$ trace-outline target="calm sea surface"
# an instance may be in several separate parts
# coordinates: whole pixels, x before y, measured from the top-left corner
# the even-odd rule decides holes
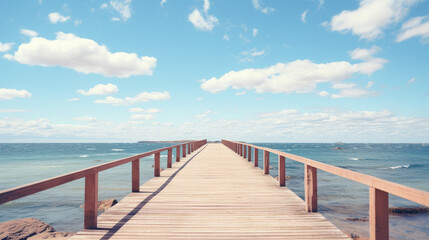
[[[26,144],[0,144],[0,190],[6,189],[52,177],[147,151],[172,145],[164,143],[30,143]],[[255,143],[255,144],[302,156],[347,169],[360,172],[419,189],[429,191],[429,144],[354,144],[300,143]],[[33,217],[38,218],[53,225],[56,230],[74,232],[82,229],[83,209],[79,207],[83,202],[84,179],[76,181],[1,205],[0,206],[0,222],[18,218]],[[368,187],[318,170],[318,191],[319,211],[343,231],[363,236],[368,236],[368,222],[349,222],[346,218],[354,217],[363,218],[368,217]],[[130,193],[131,185],[130,176],[131,168],[129,163],[125,165],[101,172],[99,176],[99,199],[115,198],[119,200]],[[393,239],[429,239],[429,214],[417,214],[419,215],[390,216],[390,233]],[[286,174],[291,177],[287,182],[287,186],[302,198],[304,197],[303,172],[303,164],[286,159]],[[148,157],[141,160],[141,183],[151,179],[153,175],[153,157]],[[390,195],[389,206],[418,206],[415,203]],[[277,176],[277,155],[270,156],[271,175]],[[166,168],[166,152],[161,154],[161,167]],[[344,149],[333,149],[338,146]],[[258,159],[262,159],[262,151]]]

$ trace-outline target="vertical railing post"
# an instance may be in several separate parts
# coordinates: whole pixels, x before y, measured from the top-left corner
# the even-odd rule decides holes
[[[269,151],[264,150],[264,174],[269,174]]]
[[[307,212],[317,212],[317,168],[313,167],[309,165],[305,164],[305,180],[304,178],[305,184],[305,196],[306,208]]]
[[[258,148],[254,148],[254,167],[258,167],[258,159],[259,153],[258,152]]]
[[[279,186],[285,186],[286,182],[285,169],[285,157],[283,156],[279,156],[278,163],[278,172],[279,182]]]
[[[241,144],[239,144],[239,148],[240,156],[243,156],[243,145]]]
[[[188,156],[191,152],[190,144],[191,145],[192,144],[188,143],[187,145],[188,149]]]
[[[248,161],[251,162],[252,161],[251,152],[251,148],[252,147],[248,146]]]
[[[160,175],[160,152],[158,152],[154,154],[154,177],[159,177]]]
[[[172,148],[170,148],[168,149],[167,164],[167,168],[171,168],[172,166]]]
[[[247,149],[246,145],[243,145],[243,158],[245,158],[246,160],[247,156]]]
[[[369,214],[370,236],[370,240],[385,240],[389,239],[389,220],[388,197],[388,193],[370,186],[369,201]]]
[[[140,184],[140,159],[137,159],[132,161],[132,192],[139,192]]]
[[[182,147],[182,157],[185,158],[186,156],[186,144],[183,144]]]
[[[85,192],[84,215],[84,228],[87,229],[93,229],[97,228],[97,222],[98,202],[98,172],[93,174],[85,176]]]
[[[180,162],[180,145],[176,147],[176,162]]]

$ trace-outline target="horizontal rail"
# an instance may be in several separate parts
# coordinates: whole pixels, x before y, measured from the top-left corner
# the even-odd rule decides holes
[[[303,157],[291,154],[268,148],[242,142],[222,140],[223,144],[244,158],[246,158],[246,154],[241,154],[247,150],[249,152],[248,161],[251,161],[250,153],[253,146],[254,150],[254,166],[258,168],[258,150],[262,150],[264,154],[264,173],[269,174],[269,152],[279,156],[279,185],[284,187],[285,166],[284,157],[304,164],[304,176],[305,196],[306,208],[308,212],[313,212],[317,211],[317,169],[369,186],[370,220],[370,240],[389,239],[388,206],[388,195],[389,193],[425,206],[429,206],[429,193],[421,190],[399,184],[372,176],[338,167],[323,163]]]
[[[183,149],[183,157],[186,157],[185,150],[187,147],[189,153],[206,144],[208,140],[202,140],[198,141],[192,141],[172,146],[154,150],[102,164],[73,172],[51,178],[28,184],[0,191],[0,205],[8,202],[52,188],[81,178],[85,178],[85,215],[84,228],[96,228],[97,208],[96,209],[98,190],[98,173],[102,171],[122,165],[127,163],[132,162],[132,192],[139,192],[139,171],[140,168],[139,159],[152,155],[158,156],[154,158],[157,165],[154,172],[155,177],[159,175],[159,154],[164,151],[168,151],[168,161],[171,162],[171,155],[174,148],[178,149],[179,151],[181,146]],[[176,161],[180,161],[180,150],[176,155]],[[170,163],[167,167],[171,167]]]

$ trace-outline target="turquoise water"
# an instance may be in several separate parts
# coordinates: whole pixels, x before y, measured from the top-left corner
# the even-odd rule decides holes
[[[45,143],[29,144],[0,144],[0,186],[1,190],[29,183],[144,152],[172,145],[163,143]],[[419,144],[346,144],[304,143],[254,143],[259,145],[306,157],[337,166],[375,176],[391,181],[424,190],[429,192],[429,145]],[[79,207],[83,202],[84,182],[83,179],[4,204],[0,206],[0,222],[18,218],[35,217],[51,224],[59,231],[79,231],[82,227],[83,209]],[[318,170],[318,191],[319,211],[327,218],[347,233],[352,232],[361,236],[368,236],[368,222],[350,222],[344,219],[351,217],[368,217],[368,187]],[[131,185],[130,176],[131,163],[101,172],[99,176],[99,199],[115,198],[120,199],[130,193]],[[390,216],[390,232],[393,239],[429,239],[429,214],[420,215]],[[286,174],[291,177],[287,182],[287,186],[303,199],[303,164],[286,159]],[[141,182],[147,181],[153,177],[153,157],[141,159]],[[390,206],[416,206],[416,204],[390,195]],[[277,155],[270,155],[270,175],[277,176]],[[166,151],[161,156],[161,167],[166,168]],[[258,159],[262,159],[262,151]],[[259,161],[261,169],[263,161]],[[344,148],[338,150],[333,147]]]

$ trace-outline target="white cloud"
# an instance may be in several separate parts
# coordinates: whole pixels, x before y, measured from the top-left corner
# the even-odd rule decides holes
[[[386,60],[372,57],[362,63],[352,64],[345,61],[322,63],[317,64],[309,60],[298,60],[287,63],[280,63],[264,68],[251,68],[238,71],[231,71],[218,78],[214,77],[207,79],[202,79],[201,89],[214,93],[225,90],[230,87],[234,89],[239,89],[254,90],[259,93],[269,92],[274,93],[308,93],[314,91],[319,83],[329,83],[334,84],[350,78],[355,74],[370,74],[382,68]],[[340,96],[346,96],[357,95],[357,89],[354,95],[346,91]]]
[[[26,29],[21,29],[20,33],[27,36],[31,37],[35,37],[39,34],[37,32],[32,30]]]
[[[235,95],[239,96],[244,95],[248,92],[244,91],[240,91],[242,92],[236,92]]]
[[[115,93],[119,91],[118,87],[116,85],[109,83],[105,85],[101,84],[98,84],[92,88],[91,88],[87,91],[80,89],[82,90],[77,90],[77,93],[84,95],[107,95]]]
[[[223,39],[223,40],[227,41],[231,39],[230,38],[227,34],[224,34]]]
[[[69,98],[71,99],[67,99],[65,100],[70,102],[73,101],[79,101],[79,98]]]
[[[400,31],[398,35],[397,34],[396,42],[401,42],[414,37],[420,37],[422,42],[424,43],[428,43],[429,41],[429,18],[426,16],[419,16],[421,17],[416,17],[409,20],[403,24]]]
[[[22,109],[0,109],[0,113],[8,113],[23,112],[28,112],[28,110]]]
[[[406,15],[410,7],[420,0],[361,0],[359,8],[355,10],[345,10],[337,15],[333,16],[330,22],[331,30],[343,32],[351,31],[355,35],[362,39],[373,40],[383,35],[383,30],[388,26],[402,20]]]
[[[306,18],[308,10],[308,9],[304,11],[301,15],[301,21],[304,23],[306,23]]]
[[[219,22],[217,18],[211,15],[209,15],[205,13],[205,15],[204,17],[198,9],[196,9],[191,13],[190,13],[188,17],[188,21],[192,23],[194,26],[196,28],[203,31],[211,31],[215,26]]]
[[[318,93],[319,96],[324,97],[331,95],[326,91],[322,91]]]
[[[372,58],[374,54],[378,53],[381,49],[380,48],[376,46],[373,46],[369,49],[363,49],[357,48],[350,52],[350,55],[352,59],[364,60],[368,60]]]
[[[161,0],[160,4],[162,8],[163,6],[164,8],[165,3],[166,5],[167,0]]]
[[[108,4],[106,3],[104,3],[100,5],[101,10],[102,9],[106,9],[108,6]]]
[[[193,117],[199,121],[208,121],[210,120],[209,115],[215,113],[209,110],[208,110],[206,111],[205,112],[200,114],[197,114]]]
[[[252,30],[252,36],[255,37],[256,37],[258,33],[258,29],[254,28]]]
[[[332,84],[332,88],[336,89],[340,89],[351,88],[357,86],[356,84],[352,83],[345,83],[339,82],[341,83],[336,83]]]
[[[121,21],[121,19],[117,17],[112,17],[111,19],[112,21],[117,22]]]
[[[29,43],[21,44],[16,52],[12,55],[5,56],[5,58],[16,61],[22,64],[45,66],[60,66],[72,69],[79,72],[86,73],[95,73],[110,77],[126,78],[132,75],[151,75],[156,65],[156,58],[152,57],[139,57],[134,53],[129,53],[121,52],[111,53],[106,46],[100,45],[91,39],[81,38],[73,34],[67,34],[59,31],[55,40],[50,40],[40,37],[33,37]]]
[[[208,0],[204,0],[203,8],[205,13],[207,14],[207,13],[210,8],[210,1]]]
[[[195,99],[198,101],[202,101],[204,99],[201,97],[199,97]]]
[[[74,23],[75,26],[77,26],[81,24],[82,24],[83,21],[81,20],[75,20]]]
[[[155,119],[155,116],[152,114],[133,114],[131,117],[132,120],[150,120]]]
[[[371,88],[374,84],[374,82],[372,81],[368,81],[366,88]]]
[[[4,88],[0,88],[0,100],[10,100],[14,98],[29,98],[32,96],[31,93],[25,90],[8,89]]]
[[[73,118],[73,120],[78,121],[90,122],[94,122],[98,120],[94,117],[87,116],[83,116],[81,117],[77,117]]]
[[[160,100],[166,100],[170,99],[170,95],[169,92],[163,91],[165,92],[143,92],[139,94],[134,97],[127,97],[123,99],[121,98],[107,97],[104,99],[96,100],[95,103],[106,104],[110,104],[114,106],[124,105],[128,105],[143,102],[153,101]]]
[[[365,89],[363,88],[358,87],[354,88],[345,88],[341,90],[339,94],[332,94],[331,97],[332,99],[347,98],[359,98],[370,97],[376,95],[376,92]]]
[[[320,9],[323,5],[324,4],[324,0],[319,0],[319,4],[318,8]]]
[[[56,24],[54,23],[61,22],[65,22],[69,20],[70,20],[70,16],[64,16],[57,12],[53,12],[55,13],[51,13],[48,15],[50,22]]]
[[[260,1],[258,0],[252,0],[252,4],[253,6],[256,10],[260,10],[263,13],[267,14],[272,12],[276,9],[269,7],[262,7]]]
[[[161,111],[162,110],[154,108],[150,109],[146,109],[146,110],[142,108],[131,108],[130,107],[129,112],[134,113],[147,113],[151,114],[160,113]]]
[[[0,41],[0,52],[5,52],[9,51],[14,44],[15,43],[1,43]]]
[[[417,79],[414,77],[410,79],[409,78],[408,83],[412,83],[416,82]]]
[[[246,51],[241,52],[242,55],[247,56],[253,56],[251,57],[259,56],[263,55],[265,52],[264,50],[258,51],[257,52],[256,48],[251,49]]]
[[[131,9],[130,7],[132,0],[111,0],[110,3],[111,7],[117,11],[120,14],[123,21],[127,21],[131,16]]]

